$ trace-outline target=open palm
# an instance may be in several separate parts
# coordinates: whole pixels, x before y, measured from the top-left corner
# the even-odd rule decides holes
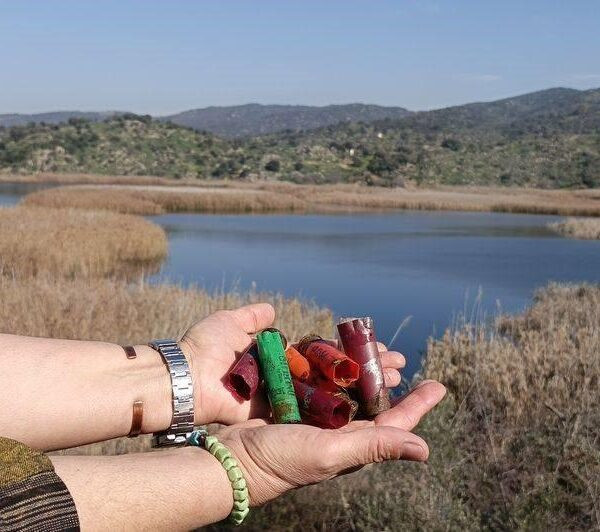
[[[294,488],[319,482],[356,469],[371,463],[398,459],[422,461],[427,459],[429,450],[425,441],[411,432],[423,416],[443,398],[446,389],[439,383],[434,381],[425,381],[393,408],[380,414],[372,421],[354,421],[341,429],[327,430],[305,425],[269,424],[267,420],[256,419],[221,429],[217,436],[233,453],[243,470],[248,486],[252,505],[261,505]]]
[[[268,405],[263,394],[259,393],[250,401],[242,401],[235,397],[225,386],[225,378],[238,355],[249,346],[255,333],[272,325],[275,319],[274,308],[268,304],[253,304],[229,311],[219,311],[198,322],[187,331],[181,341],[181,346],[190,364],[194,380],[195,394],[196,425],[216,422],[226,424],[238,423],[249,419],[268,417],[269,413]],[[398,353],[385,351],[385,346],[380,346],[386,386],[397,386],[401,380],[398,369],[404,366],[404,357]]]

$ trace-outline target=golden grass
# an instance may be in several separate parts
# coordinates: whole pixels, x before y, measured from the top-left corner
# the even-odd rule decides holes
[[[96,277],[152,270],[167,254],[167,238],[162,228],[139,217],[107,212],[84,211],[75,209],[54,209],[35,207],[0,208],[0,272],[5,275],[27,278],[31,276],[46,275],[53,277]]]
[[[169,212],[246,213],[289,212],[306,212],[307,208],[306,204],[289,195],[273,192],[262,194],[255,190],[238,190],[226,188],[176,187],[148,187],[135,185],[129,188],[121,187],[98,188],[94,187],[63,187],[51,189],[51,193],[46,194],[45,191],[38,191],[28,195],[23,199],[23,204],[58,208],[67,207],[86,209],[102,209],[124,213],[144,215],[154,215]]]
[[[556,232],[565,236],[580,239],[600,239],[600,219],[595,219],[569,218],[563,221],[550,224],[549,227]]]
[[[270,212],[318,213],[398,210],[402,209],[429,210],[483,211],[540,214],[600,216],[600,194],[592,190],[551,190],[480,187],[441,187],[433,189],[368,187],[357,185],[301,185],[279,182],[200,181],[193,184],[179,182],[170,184],[104,184],[71,186],[42,190],[29,195],[24,200],[24,204],[58,207],[98,208],[136,214],[157,214],[165,212],[257,213]]]

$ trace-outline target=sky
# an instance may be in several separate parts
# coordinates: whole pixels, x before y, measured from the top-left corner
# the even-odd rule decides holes
[[[246,0],[197,1],[0,0],[0,113],[30,113],[57,110],[118,110],[161,115],[198,107],[261,103],[321,105],[356,102],[394,105],[420,110],[495,99],[557,86],[585,89],[600,86],[600,2],[595,0],[460,1]]]

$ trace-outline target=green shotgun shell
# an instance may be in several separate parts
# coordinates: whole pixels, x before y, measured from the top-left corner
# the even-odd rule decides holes
[[[256,338],[258,347],[258,359],[272,411],[275,423],[301,423],[301,418],[289,368],[282,343],[281,336],[278,331],[266,330],[258,334]]]

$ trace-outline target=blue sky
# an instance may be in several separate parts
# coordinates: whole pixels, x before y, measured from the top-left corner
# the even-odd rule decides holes
[[[323,105],[331,103],[364,102],[427,109],[481,100],[489,100],[555,86],[583,88],[600,87],[600,1],[395,1],[265,1],[102,1],[0,0],[0,112],[37,112],[62,109],[99,110],[129,110],[142,113],[162,114],[211,105],[234,105],[248,102]]]

